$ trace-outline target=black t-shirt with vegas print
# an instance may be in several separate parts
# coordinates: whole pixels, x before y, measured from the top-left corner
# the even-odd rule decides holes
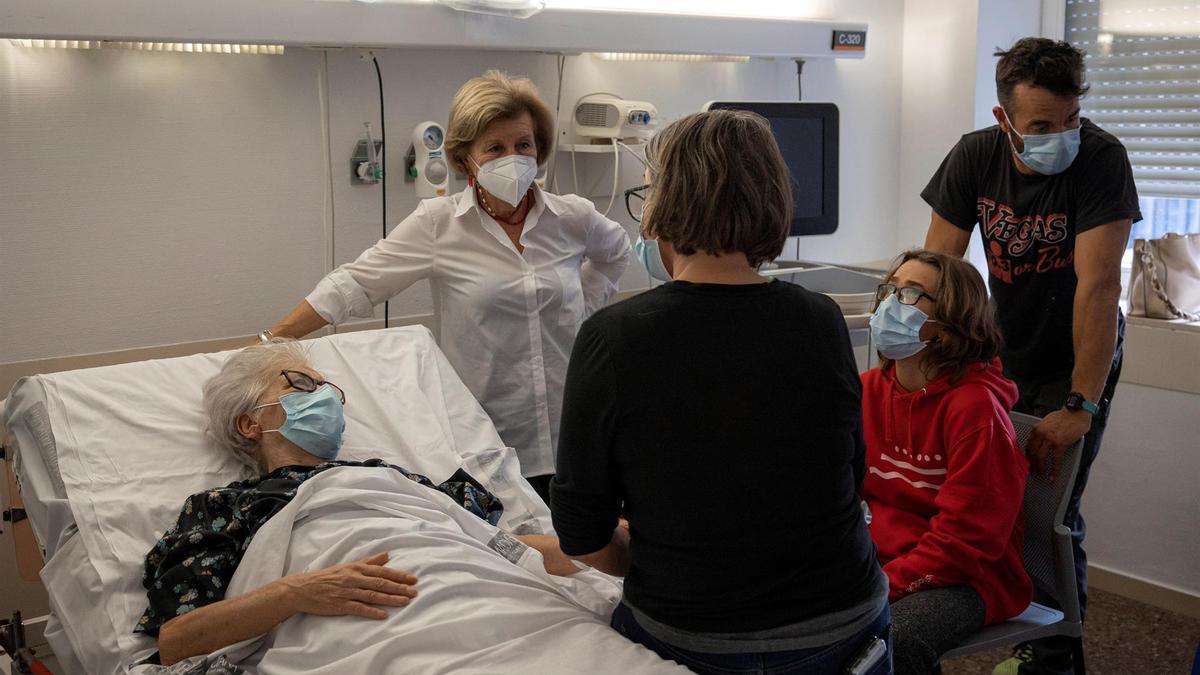
[[[988,261],[990,289],[995,300],[1005,344],[1003,360],[1007,374],[1021,382],[1071,371],[1074,363],[1072,332],[1073,303],[1077,280],[1074,269],[1076,235],[1098,226],[1124,219],[1141,220],[1135,183],[1124,146],[1114,137],[1083,118],[1079,154],[1067,170],[1054,176],[1023,175],[1014,167],[1009,141],[997,125],[965,134],[947,156],[920,196],[941,216],[958,227],[969,231],[980,225]]]

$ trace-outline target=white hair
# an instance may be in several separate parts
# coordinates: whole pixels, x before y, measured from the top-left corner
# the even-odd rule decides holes
[[[310,367],[306,352],[299,342],[289,338],[273,338],[271,342],[242,349],[229,357],[218,373],[206,382],[203,388],[203,404],[208,422],[206,432],[219,446],[230,451],[241,461],[255,470],[260,470],[256,450],[259,442],[241,435],[237,428],[237,419],[244,414],[257,418],[258,413],[254,410],[282,370],[297,367]]]

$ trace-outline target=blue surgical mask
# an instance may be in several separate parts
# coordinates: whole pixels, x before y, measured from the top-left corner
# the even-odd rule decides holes
[[[345,425],[343,404],[337,392],[327,383],[312,392],[297,392],[281,395],[278,402],[259,405],[254,409],[281,404],[286,414],[286,420],[280,428],[263,432],[276,432],[307,452],[322,459],[331,460],[336,458],[340,449]]]
[[[1024,151],[1016,153],[1020,160],[1031,169],[1040,174],[1051,175],[1062,173],[1072,164],[1078,153],[1080,142],[1080,127],[1058,133],[1035,135],[1026,135],[1016,134],[1023,139]],[[1010,128],[1016,133],[1011,121],[1005,110],[1004,114]],[[1011,134],[1009,140],[1012,145]]]
[[[654,279],[666,282],[672,281],[672,277],[666,269],[661,257],[658,240],[645,240],[640,234],[634,246],[636,255]]]
[[[871,338],[877,350],[885,357],[892,360],[904,359],[921,351],[928,343],[920,339],[919,334],[922,327],[928,320],[928,316],[915,306],[902,304],[894,294],[882,301],[870,319]]]

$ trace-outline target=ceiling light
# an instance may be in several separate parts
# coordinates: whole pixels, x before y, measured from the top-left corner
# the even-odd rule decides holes
[[[128,41],[94,40],[11,39],[10,43],[16,46],[30,48],[83,49],[118,49],[140,51],[229,54],[282,55],[285,49],[283,45],[262,45],[211,43],[138,42]]]
[[[606,61],[641,61],[670,62],[731,62],[744,63],[750,60],[750,56],[722,55],[688,54],[615,52],[597,52],[593,55],[598,59]]]

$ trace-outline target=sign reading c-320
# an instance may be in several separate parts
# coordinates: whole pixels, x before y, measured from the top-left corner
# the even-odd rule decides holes
[[[840,51],[865,51],[866,31],[846,31],[834,30],[832,33],[832,49]]]

